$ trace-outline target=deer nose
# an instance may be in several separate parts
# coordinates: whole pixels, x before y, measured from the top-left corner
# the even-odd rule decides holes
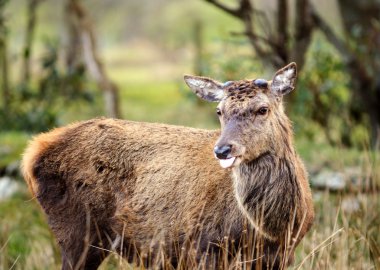
[[[232,145],[224,145],[220,147],[219,146],[215,146],[214,148],[214,152],[217,158],[220,159],[227,159],[228,155],[230,154],[232,149]]]

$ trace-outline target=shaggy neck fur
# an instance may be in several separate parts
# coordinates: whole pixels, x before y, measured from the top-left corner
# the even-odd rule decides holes
[[[301,197],[300,190],[295,167],[297,160],[291,141],[291,131],[289,122],[287,120],[278,130],[278,135],[280,136],[283,147],[274,151],[268,151],[252,161],[242,164],[233,170],[235,193],[239,206],[251,223],[262,235],[271,240],[276,240],[284,236],[288,230],[297,230],[298,225],[295,217],[296,211],[296,205],[300,205]]]

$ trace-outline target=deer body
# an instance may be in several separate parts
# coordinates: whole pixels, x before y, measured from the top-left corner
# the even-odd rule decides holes
[[[174,265],[193,265],[202,261],[207,267],[220,267],[221,246],[226,245],[231,249],[228,256],[236,255],[243,244],[248,231],[261,241],[260,249],[264,256],[256,265],[278,268],[285,267],[291,260],[295,247],[309,229],[314,215],[310,191],[304,166],[293,149],[290,123],[284,115],[280,104],[278,110],[271,111],[282,121],[279,128],[274,126],[270,138],[256,142],[256,148],[248,151],[244,139],[238,140],[236,136],[244,130],[244,125],[223,119],[221,131],[210,131],[170,125],[134,122],[112,119],[96,119],[71,125],[40,135],[33,140],[26,151],[23,161],[23,172],[28,185],[47,215],[49,224],[61,248],[63,269],[96,269],[107,255],[107,250],[117,251],[131,261],[137,259],[149,266],[160,265],[164,268],[163,256]],[[199,96],[199,83],[210,83],[209,79],[192,77],[186,81],[191,86],[195,83],[198,88],[193,89]],[[219,106],[229,106],[222,101]],[[212,98],[219,96],[213,92]]]

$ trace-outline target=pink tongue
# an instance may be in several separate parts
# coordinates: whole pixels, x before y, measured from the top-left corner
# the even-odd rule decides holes
[[[225,159],[219,159],[220,164],[222,168],[228,168],[232,166],[236,158],[237,157],[231,157],[233,158]]]

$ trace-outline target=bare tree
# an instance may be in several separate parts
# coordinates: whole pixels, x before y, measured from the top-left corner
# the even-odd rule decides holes
[[[221,3],[217,0],[204,0],[213,5],[241,21],[244,26],[244,30],[243,34],[247,37],[257,57],[264,63],[268,64],[273,68],[277,69],[292,61],[296,61],[300,69],[303,66],[305,53],[310,43],[313,25],[313,22],[310,17],[312,11],[308,0],[296,0],[296,23],[293,36],[290,36],[290,23],[288,15],[289,4],[287,0],[277,0],[277,23],[275,29],[270,30],[266,30],[269,25],[269,20],[264,12],[256,9],[250,0],[239,0],[237,7],[233,8]]]
[[[97,82],[98,86],[103,92],[104,95],[105,109],[107,116],[116,118],[120,117],[118,93],[118,87],[109,78],[105,70],[103,63],[100,59],[99,55],[97,51],[96,39],[89,16],[82,5],[81,5],[79,0],[68,0],[66,7],[66,15],[70,40],[69,41],[71,48],[69,48],[66,59],[68,66],[71,67],[78,64],[78,59],[82,59],[90,76]],[[79,57],[79,53],[81,54],[81,58]],[[77,44],[80,44],[79,48]]]

